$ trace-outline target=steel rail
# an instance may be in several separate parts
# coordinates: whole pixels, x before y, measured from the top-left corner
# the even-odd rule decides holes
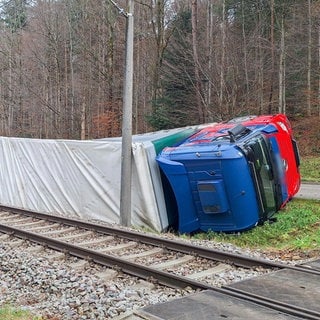
[[[0,210],[7,211],[53,222],[56,222],[71,226],[77,226],[77,227],[98,232],[102,234],[112,235],[124,238],[130,240],[160,247],[187,254],[193,254],[198,256],[204,258],[221,262],[231,263],[235,265],[235,266],[248,268],[260,266],[267,268],[289,269],[314,274],[320,275],[320,270],[309,268],[304,266],[294,265],[287,265],[283,263],[262,259],[255,258],[217,250],[211,248],[207,248],[195,245],[189,244],[185,242],[166,239],[137,232],[122,229],[114,227],[115,226],[110,227],[64,217],[51,215],[22,209],[3,206],[0,206]]]
[[[31,241],[58,251],[78,257],[89,261],[93,261],[102,265],[112,268],[120,269],[125,273],[147,280],[152,281],[153,278],[160,283],[169,287],[180,288],[190,287],[194,289],[207,289],[210,287],[204,284],[200,286],[198,282],[191,279],[182,279],[181,277],[173,275],[168,279],[168,273],[138,264],[130,261],[106,254],[98,252],[55,239],[44,236],[31,232],[0,224],[0,231],[6,233],[16,236],[23,239],[27,239]]]
[[[119,269],[123,272],[149,281],[155,281],[163,285],[175,288],[183,288],[190,287],[193,289],[210,290],[236,298],[251,302],[288,314],[302,318],[312,320],[320,320],[320,313],[281,302],[261,296],[252,294],[241,290],[229,287],[222,287],[220,288],[181,276],[155,269],[136,263],[81,247],[58,240],[50,238],[31,232],[0,224],[0,231],[14,235],[20,238],[29,240],[50,248],[61,251],[80,258],[95,262],[108,267]]]
[[[320,319],[320,312],[308,309],[302,307],[272,299],[264,296],[258,295],[239,289],[231,287],[226,287],[225,285],[224,289],[226,289],[226,294],[236,297],[259,304],[291,315],[296,316],[300,318],[311,319]]]

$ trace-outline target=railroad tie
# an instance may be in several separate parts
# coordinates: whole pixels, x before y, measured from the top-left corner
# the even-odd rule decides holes
[[[191,261],[196,258],[195,257],[190,255],[184,255],[184,256],[180,258],[167,261],[166,261],[162,263],[156,263],[150,266],[150,267],[161,270],[171,267],[175,267],[186,263]]]
[[[104,248],[99,249],[98,251],[102,253],[105,253],[113,251],[118,251],[129,248],[134,247],[138,245],[138,243],[133,241],[129,241],[131,242],[119,244],[117,245]]]
[[[38,253],[44,251],[44,247],[39,245],[35,245],[37,246],[32,246],[28,248],[27,248],[26,252],[31,253]]]
[[[192,274],[188,275],[187,277],[191,279],[195,280],[207,277],[208,276],[219,274],[226,271],[231,269],[232,267],[233,266],[221,263],[220,264],[216,266],[209,269],[205,270]]]
[[[118,275],[118,271],[117,271],[113,269],[105,269],[107,270],[97,273],[96,276],[98,277],[102,280],[104,281],[108,281],[113,279]]]
[[[13,215],[9,213],[10,212],[4,211],[0,211],[0,218],[9,218]]]
[[[75,239],[89,236],[93,234],[93,231],[86,231],[86,232],[75,234],[73,234],[61,237],[60,239],[64,241],[69,240],[73,240]]]
[[[52,261],[62,260],[65,259],[66,255],[65,257],[65,253],[61,252],[57,252],[51,255],[48,255],[46,258],[47,260]]]
[[[10,240],[6,242],[3,243],[6,244],[7,244],[12,248],[20,247],[24,242],[25,244],[25,240],[19,239],[20,240],[10,241]]]
[[[14,226],[17,227],[22,227],[26,228],[27,227],[31,227],[41,224],[45,223],[44,222],[43,220],[37,220],[39,221],[35,221],[28,223],[18,224]]]
[[[0,241],[2,241],[6,240],[11,236],[8,234],[1,234],[0,237]]]
[[[62,234],[68,232],[74,231],[77,229],[74,227],[69,227],[66,229],[62,229],[49,231],[44,233],[45,236],[49,236],[48,235],[52,236]]]
[[[105,236],[107,237],[103,237],[99,239],[93,239],[85,241],[78,243],[78,245],[86,247],[93,245],[97,245],[105,243],[108,241],[110,241],[114,240],[114,237],[112,236]]]
[[[16,219],[11,219],[8,221],[10,225],[14,224],[15,225],[24,225],[25,222],[26,224],[26,221],[30,221],[31,223],[33,221],[32,217],[19,217]]]
[[[86,260],[80,260],[76,262],[75,262],[70,265],[73,270],[78,270],[76,271],[82,270],[89,266],[89,262]]]
[[[146,257],[149,256],[164,252],[162,248],[157,248],[157,247],[150,250],[144,251],[139,253],[128,255],[123,258],[126,260],[132,260],[132,261],[138,258]]]
[[[31,232],[38,231],[45,231],[43,230],[54,228],[60,226],[60,224],[58,223],[53,223],[55,224],[51,224],[43,226],[28,228],[27,230]]]

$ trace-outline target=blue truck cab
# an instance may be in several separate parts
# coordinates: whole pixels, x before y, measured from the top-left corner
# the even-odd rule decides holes
[[[217,127],[217,130],[210,131],[205,128],[173,147],[167,147],[156,157],[162,176],[165,192],[175,204],[168,213],[175,216],[175,223],[174,228],[181,233],[189,233],[197,231],[209,231],[236,232],[246,230],[271,218],[287,200],[287,189],[284,179],[285,172],[279,154],[279,148],[276,140],[267,138],[276,130],[271,124],[251,130],[240,123],[231,128]]]

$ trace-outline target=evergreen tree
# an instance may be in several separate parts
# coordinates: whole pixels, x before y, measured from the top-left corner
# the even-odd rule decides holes
[[[195,98],[194,75],[191,40],[192,41],[191,11],[187,10],[179,13],[172,23],[170,27],[172,35],[166,51],[164,55],[163,64],[161,71],[161,78],[162,96],[153,102],[153,110],[152,114],[148,119],[150,124],[157,130],[183,126],[193,124],[198,120]]]
[[[9,28],[12,32],[16,32],[18,29],[22,29],[26,25],[27,19],[27,14],[26,12],[29,1],[27,0],[8,0],[3,2],[1,14],[1,20],[4,22],[5,26]]]

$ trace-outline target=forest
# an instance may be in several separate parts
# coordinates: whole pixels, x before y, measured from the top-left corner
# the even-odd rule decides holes
[[[320,118],[320,2],[315,0],[134,0],[134,17],[133,134],[183,126],[227,120],[233,117],[250,114],[286,113],[291,118]],[[49,139],[93,139],[121,135],[126,39],[126,17],[121,13],[126,12],[128,3],[124,0],[0,0],[1,37],[0,48],[0,135],[5,136]]]

